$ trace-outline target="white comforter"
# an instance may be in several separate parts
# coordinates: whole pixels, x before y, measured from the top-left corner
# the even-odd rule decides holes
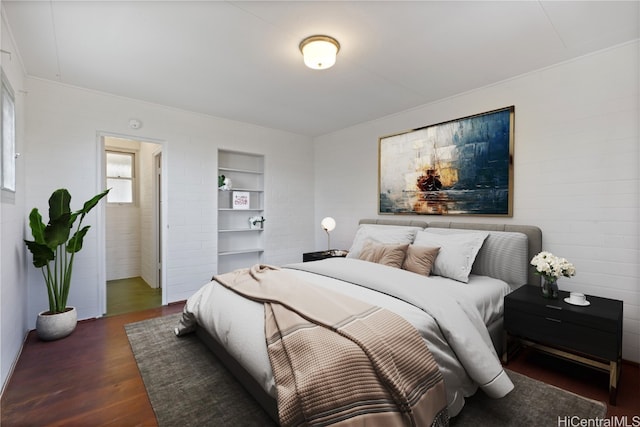
[[[514,386],[501,366],[485,326],[486,314],[481,314],[473,301],[458,290],[452,292],[451,282],[439,278],[428,278],[406,271],[355,259],[334,258],[316,262],[290,265],[286,270],[304,280],[388,309],[402,316],[421,333],[439,366],[446,382],[449,416],[457,415],[464,405],[464,398],[474,394],[479,386],[491,397],[498,398],[507,394]],[[274,398],[276,391],[264,337],[264,310],[262,304],[248,300],[213,281],[204,286],[186,302],[183,318],[175,331],[179,336],[193,331],[197,324],[206,329],[263,387]],[[301,268],[315,270],[315,273],[299,270]]]

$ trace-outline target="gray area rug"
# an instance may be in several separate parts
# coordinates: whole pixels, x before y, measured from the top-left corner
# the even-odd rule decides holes
[[[175,314],[125,325],[126,331],[149,397],[160,427],[189,426],[271,426],[276,425],[267,414],[208,350],[195,335],[178,338],[172,333],[180,314]],[[582,419],[605,418],[607,408],[604,403],[590,400],[508,370],[516,389],[503,399],[495,400],[488,398],[481,392],[468,399],[463,411],[450,422],[454,426],[492,427],[501,426],[559,426],[559,417],[578,417]]]

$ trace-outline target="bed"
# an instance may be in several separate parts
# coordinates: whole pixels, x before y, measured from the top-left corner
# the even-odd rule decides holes
[[[529,267],[529,260],[541,250],[542,239],[540,229],[534,226],[397,220],[365,219],[360,221],[358,230],[347,257],[286,265],[280,268],[297,280],[381,307],[401,316],[417,329],[429,348],[445,380],[448,414],[453,417],[463,409],[465,398],[474,394],[479,388],[492,397],[498,398],[507,394],[512,386],[498,359],[503,347],[502,306],[504,296],[519,286],[539,283],[539,278]],[[243,298],[213,279],[188,300],[175,334],[182,335],[194,332],[233,373],[275,421],[279,420],[275,381],[271,370],[264,333],[264,309],[260,303]],[[407,262],[391,267],[366,256],[385,256],[397,255],[398,247],[404,248],[403,257],[408,260],[409,251],[430,248],[439,248],[428,267],[432,275],[424,275],[423,264],[410,266]]]

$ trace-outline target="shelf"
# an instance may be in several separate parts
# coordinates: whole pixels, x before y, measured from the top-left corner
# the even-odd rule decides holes
[[[217,232],[218,240],[218,256],[217,275],[241,268],[246,268],[263,261],[265,232],[264,228],[249,228],[253,218],[265,215],[265,199],[266,195],[264,173],[264,158],[263,154],[241,152],[230,150],[218,149],[218,178],[222,175],[229,179],[228,185],[230,189],[218,188],[218,201],[217,210],[218,228]],[[244,192],[247,198],[241,206],[249,209],[234,209],[234,192]]]
[[[225,167],[220,167],[217,169],[221,172],[234,172],[241,173],[256,174],[260,175],[264,173],[262,171],[250,170],[233,168]]]
[[[231,251],[225,251],[219,252],[219,256],[224,256],[240,254],[253,253],[261,253],[265,250],[264,249],[258,248],[254,248],[250,249],[247,249]]]
[[[219,188],[219,191],[224,192],[242,191],[249,192],[255,192],[260,193],[264,192],[264,190],[258,189],[240,188],[233,188],[229,190],[223,190]]]

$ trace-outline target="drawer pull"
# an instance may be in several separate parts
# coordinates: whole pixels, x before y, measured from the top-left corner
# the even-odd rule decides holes
[[[558,323],[562,323],[562,321],[561,320],[547,317],[545,319],[550,321]]]
[[[557,306],[553,305],[546,305],[547,309],[548,308],[559,310],[562,310],[562,307]]]

